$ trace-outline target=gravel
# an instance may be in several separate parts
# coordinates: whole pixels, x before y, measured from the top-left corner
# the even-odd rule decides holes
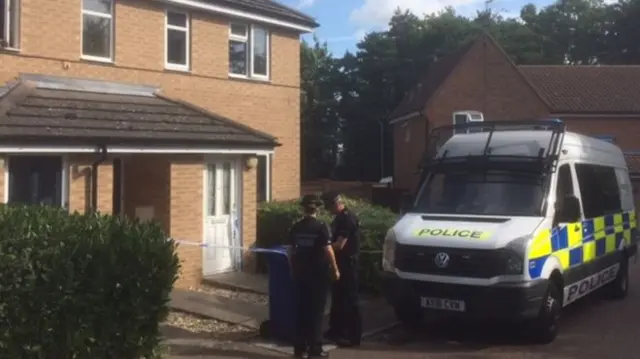
[[[200,317],[186,313],[171,311],[168,317],[164,324],[173,327],[181,329],[190,332],[200,334],[206,334],[211,338],[226,339],[237,338],[238,339],[247,337],[255,334],[255,330],[251,328],[235,324],[231,324],[213,319]]]
[[[235,300],[238,300],[254,304],[262,305],[266,306],[268,303],[268,299],[267,295],[254,293],[231,290],[211,287],[207,286],[203,286],[195,290],[200,292],[214,295]]]

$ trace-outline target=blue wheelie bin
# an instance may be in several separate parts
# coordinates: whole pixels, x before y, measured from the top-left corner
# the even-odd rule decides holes
[[[288,246],[277,246],[270,248],[257,248],[252,251],[266,255],[269,279],[268,291],[269,319],[260,324],[260,336],[270,339],[282,342],[290,343],[294,341],[295,322],[293,279],[291,276],[287,255]]]

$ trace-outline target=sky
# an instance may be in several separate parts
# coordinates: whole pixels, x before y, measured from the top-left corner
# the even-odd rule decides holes
[[[333,54],[337,56],[342,56],[346,50],[355,50],[357,42],[364,37],[367,32],[380,30],[384,30],[390,18],[397,7],[410,10],[419,15],[437,12],[448,6],[453,6],[459,14],[470,16],[474,15],[476,11],[485,7],[485,0],[344,0],[275,0],[301,11],[316,18],[321,26],[314,32],[321,41],[326,41]],[[489,5],[493,12],[499,12],[508,17],[518,17],[522,7],[528,3],[533,3],[540,7],[548,5],[555,0],[493,0]],[[310,39],[312,35],[305,35],[305,38]]]

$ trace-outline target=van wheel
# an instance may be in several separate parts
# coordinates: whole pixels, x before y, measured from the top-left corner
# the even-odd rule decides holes
[[[424,323],[425,315],[422,311],[411,306],[404,305],[395,305],[394,309],[397,320],[401,322],[404,326],[411,330],[420,329]]]
[[[606,292],[606,296],[612,299],[623,299],[627,297],[629,288],[629,261],[627,257],[624,257],[620,263],[620,268],[617,275],[616,279],[605,287]]]
[[[535,318],[531,324],[530,331],[531,337],[535,343],[546,344],[553,342],[557,336],[562,306],[562,293],[557,283],[551,281],[544,298],[543,303],[537,318]]]

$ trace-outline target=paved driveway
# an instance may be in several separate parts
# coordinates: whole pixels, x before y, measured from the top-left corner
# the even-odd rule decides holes
[[[495,329],[488,326],[476,328],[467,328],[461,332],[437,335],[426,333],[408,333],[400,329],[394,330],[373,342],[369,342],[356,350],[339,349],[331,352],[331,359],[363,359],[380,358],[415,359],[419,358],[430,359],[448,358],[453,359],[516,359],[520,358],[539,359],[543,358],[566,359],[640,359],[640,261],[631,267],[630,295],[623,301],[609,301],[598,298],[596,294],[568,308],[561,323],[561,332],[554,343],[547,345],[532,345],[521,339],[512,329],[506,328]]]

